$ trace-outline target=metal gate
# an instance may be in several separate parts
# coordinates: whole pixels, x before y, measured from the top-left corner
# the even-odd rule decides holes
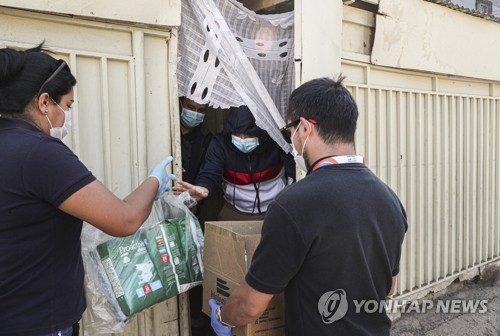
[[[397,296],[422,296],[435,287],[448,283],[467,273],[477,274],[480,266],[500,258],[500,173],[498,167],[500,159],[500,100],[499,83],[462,78],[453,78],[409,71],[401,71],[344,60],[342,69],[347,78],[347,85],[358,104],[360,112],[356,142],[358,153],[364,156],[369,167],[398,194],[407,211],[409,228],[404,243],[397,289]]]

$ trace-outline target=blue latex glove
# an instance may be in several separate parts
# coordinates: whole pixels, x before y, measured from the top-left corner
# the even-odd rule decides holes
[[[172,155],[168,157],[156,165],[151,171],[149,176],[157,178],[159,182],[159,186],[158,191],[155,197],[155,200],[158,200],[166,191],[170,190],[170,181],[177,178],[176,176],[167,172],[166,169],[167,165],[170,164],[173,159]]]
[[[211,325],[217,336],[232,336],[232,328],[224,325],[219,322],[216,316],[216,312],[221,306],[217,304],[215,300],[214,299],[210,299],[208,303],[211,309]]]

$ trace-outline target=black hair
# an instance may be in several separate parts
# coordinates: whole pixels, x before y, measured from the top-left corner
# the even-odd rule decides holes
[[[47,50],[43,49],[43,42],[34,48],[23,51],[7,48],[0,49],[0,114],[18,115],[19,116],[23,114],[26,108],[34,98],[42,93],[48,93],[51,98],[58,104],[62,97],[71,91],[72,87],[76,84],[76,78],[72,75],[68,66],[64,66],[50,81],[46,82],[55,72],[62,63],[51,56],[47,54]]]
[[[326,78],[320,78],[311,80],[303,84],[294,90],[290,97],[290,102],[287,113],[287,117],[291,122],[300,118],[300,117],[314,119],[317,123],[315,126],[320,137],[327,143],[354,143],[354,137],[359,113],[357,106],[350,92],[344,87],[342,83],[345,77],[339,76],[337,80]]]

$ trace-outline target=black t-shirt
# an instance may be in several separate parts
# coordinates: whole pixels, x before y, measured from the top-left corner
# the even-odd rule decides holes
[[[342,164],[323,167],[283,190],[269,208],[262,229],[262,240],[255,253],[246,281],[253,288],[263,293],[276,294],[285,291],[286,327],[286,336],[303,335],[390,335],[390,321],[385,312],[368,314],[362,309],[358,314],[353,300],[384,300],[391,288],[392,276],[398,273],[402,242],[407,228],[405,212],[395,193],[362,164]],[[337,308],[337,317],[342,314],[342,307],[346,308],[338,293],[343,291],[347,308],[346,315],[334,321],[328,319]],[[330,300],[325,312],[325,298]],[[325,316],[329,323],[322,322]]]
[[[84,271],[81,256],[80,234],[82,227],[82,221],[59,210],[58,206],[75,192],[96,179],[65,144],[59,140],[46,135],[32,126],[22,121],[0,118],[0,335],[10,335],[36,336],[53,332],[72,325],[77,322],[86,308],[83,285]]]

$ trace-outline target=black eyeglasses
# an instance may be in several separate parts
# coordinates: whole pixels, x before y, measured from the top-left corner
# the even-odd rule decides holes
[[[59,60],[58,63],[60,63],[60,64],[56,70],[54,72],[41,86],[36,96],[37,97],[39,97],[42,92],[43,88],[52,80],[53,80],[58,73],[64,68],[67,67],[67,63],[63,60]]]
[[[297,127],[300,123],[301,122],[300,118],[290,122],[280,129],[280,131],[282,134],[286,142],[291,143],[291,135],[289,131],[289,128],[293,127]],[[305,119],[311,123],[311,124],[315,125],[319,122],[311,118],[305,117],[303,118]]]

